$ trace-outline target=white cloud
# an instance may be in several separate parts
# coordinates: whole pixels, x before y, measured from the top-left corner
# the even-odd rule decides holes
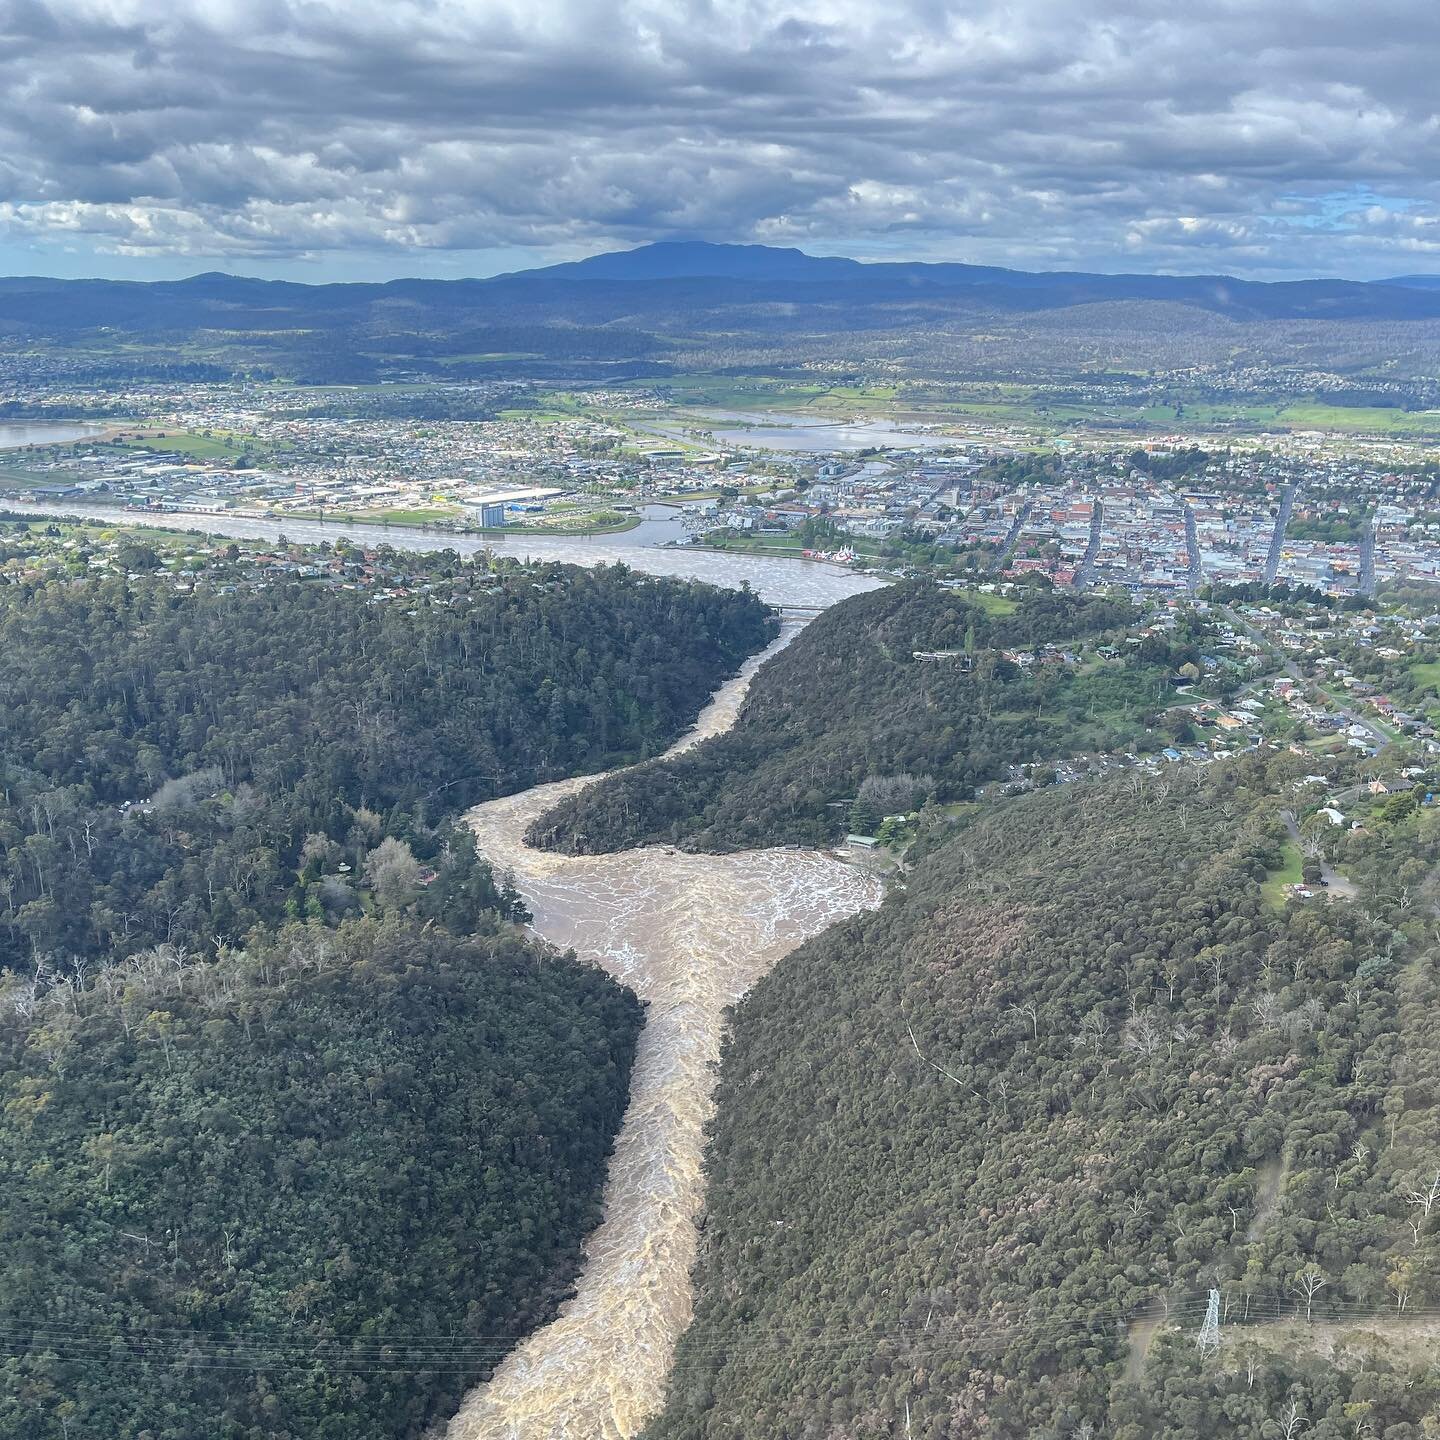
[[[1263,0],[1185,7],[1152,0],[397,0],[0,0],[0,232],[40,248],[52,243],[107,253],[246,259],[339,254],[393,255],[399,273],[409,252],[579,252],[670,235],[805,241],[832,251],[909,253],[996,263],[1382,274],[1434,245],[1440,194],[1432,62],[1440,48],[1440,11],[1420,0],[1299,0],[1284,8]]]

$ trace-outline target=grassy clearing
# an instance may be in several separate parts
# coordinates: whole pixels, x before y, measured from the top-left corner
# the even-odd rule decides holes
[[[1265,904],[1276,910],[1283,909],[1287,898],[1286,887],[1302,883],[1302,855],[1298,845],[1287,839],[1283,847],[1283,859],[1279,868],[1271,871],[1261,887],[1262,898]]]
[[[980,801],[963,801],[937,806],[940,813],[948,819],[955,822],[967,822],[986,808]]]
[[[976,590],[963,590],[958,592],[965,600],[977,606],[991,616],[1008,616],[1019,610],[1019,602],[1008,597]]]
[[[551,536],[556,537],[583,537],[624,533],[637,528],[641,521],[641,516],[630,514],[620,519],[603,523],[583,523],[581,517],[567,516],[562,524],[514,524],[502,527],[476,527],[481,533],[495,535]]]
[[[1440,690],[1440,662],[1421,662],[1410,665],[1409,671],[1416,683],[1428,689],[1435,690]]]
[[[1288,428],[1373,432],[1383,434],[1408,434],[1429,435],[1440,434],[1440,412],[1408,412],[1401,409],[1349,407],[1319,404],[1301,405],[1284,406],[1279,412],[1279,419]]]
[[[730,552],[786,556],[800,559],[805,546],[785,536],[751,536],[747,535],[718,538],[705,542],[705,547]]]
[[[278,518],[314,519],[338,523],[427,525],[460,519],[461,512],[453,509],[405,508],[370,510],[343,510],[315,507],[278,512]]]
[[[714,376],[703,374],[672,375],[661,383],[677,405],[687,407],[715,407],[729,409],[803,409],[887,412],[897,401],[899,393],[896,386],[832,386],[819,383],[800,383],[757,376]]]
[[[48,532],[53,526],[62,541],[75,540],[90,543],[106,543],[123,540],[146,544],[157,551],[188,551],[201,544],[229,543],[223,538],[209,535],[198,529],[166,528],[148,524],[128,524],[119,518],[113,523],[97,521],[80,521],[30,515],[16,512],[10,518],[24,520],[31,530]],[[0,501],[0,514],[6,514],[4,504]],[[0,519],[0,526],[9,523]]]
[[[557,408],[553,404],[544,408],[531,409],[521,408],[509,408],[498,410],[497,415],[499,419],[512,421],[529,421],[539,424],[552,424],[575,419],[582,414],[582,410]]]
[[[452,508],[430,508],[418,507],[384,509],[373,511],[352,512],[344,517],[376,523],[425,525],[460,519],[462,511]]]
[[[116,442],[118,448],[127,450],[154,451],[186,456],[195,460],[216,459],[234,459],[247,448],[258,454],[264,449],[253,437],[244,437],[237,434],[220,432],[209,435],[185,432],[155,432],[129,436]]]
[[[537,352],[483,352],[439,357],[439,363],[443,366],[474,363],[492,363],[535,360],[542,358]]]
[[[826,386],[758,376],[712,376],[701,373],[674,375],[662,383],[677,409],[713,407],[735,410],[823,411],[888,417],[900,422],[970,421],[1044,427],[1082,428],[1090,424],[1131,427],[1138,432],[1184,426],[1202,430],[1303,430],[1419,437],[1440,435],[1440,413],[1284,401],[1253,403],[1197,400],[1179,405],[1138,405],[1124,398],[1086,403],[1050,399],[1029,384],[1006,382],[965,387],[889,386]]]

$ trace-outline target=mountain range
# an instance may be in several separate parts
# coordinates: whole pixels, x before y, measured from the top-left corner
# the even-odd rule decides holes
[[[1371,283],[1323,278],[1260,283],[1222,275],[1108,274],[1058,271],[1036,272],[957,263],[873,262],[810,255],[793,248],[673,240],[485,279],[310,284],[255,279],[211,271],[178,281],[149,282],[0,277],[0,331],[28,333],[109,327],[129,329],[206,328],[241,331],[263,323],[284,328],[311,328],[363,322],[382,326],[388,310],[398,322],[430,308],[462,313],[533,310],[539,316],[559,303],[613,311],[610,323],[637,306],[643,313],[668,300],[685,309],[702,300],[717,304],[933,301],[999,311],[1040,311],[1101,302],[1171,302],[1240,319],[1414,319],[1440,316],[1440,276],[1405,276]]]
[[[1378,353],[1391,356],[1390,373],[1427,373],[1440,348],[1440,277],[1410,276],[1370,283],[1331,279],[1260,282],[1227,277],[1029,271],[954,263],[871,263],[756,245],[662,242],[573,262],[483,279],[307,284],[209,272],[173,282],[0,277],[0,341],[64,359],[64,374],[106,384],[148,379],[277,376],[303,383],[370,383],[381,380],[609,379],[663,376],[675,369],[790,370],[808,365],[884,365],[887,373],[925,375],[1167,371],[1194,365],[1322,368],[1364,373]]]
[[[862,262],[842,257],[816,257],[794,248],[678,241],[657,243],[503,277],[499,282],[533,284],[564,282],[652,284],[702,280],[842,288],[869,294],[899,294],[965,290],[1002,309],[1041,309],[1105,301],[1172,301],[1247,318],[1403,318],[1440,311],[1414,299],[1414,290],[1440,288],[1440,277],[1410,276],[1375,282],[1358,282],[1323,278],[1273,282],[1246,281],[1223,275],[1110,274],[1060,271],[1035,272],[960,263]]]

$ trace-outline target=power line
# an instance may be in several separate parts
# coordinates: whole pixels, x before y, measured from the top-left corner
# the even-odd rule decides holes
[[[57,1360],[96,1364],[169,1364],[195,1370],[301,1372],[323,1370],[354,1374],[472,1374],[492,1368],[528,1337],[524,1335],[442,1335],[407,1332],[357,1337],[311,1336],[285,1331],[231,1332],[160,1326],[132,1332],[56,1321],[28,1321],[11,1316],[0,1320],[0,1353],[11,1355],[42,1353]],[[939,1353],[977,1345],[1052,1337],[1058,1342],[1090,1333],[1117,1333],[1167,1297],[1160,1296],[1148,1306],[1095,1310],[1073,1317],[1025,1315],[927,1324],[897,1324],[859,1329],[766,1325],[734,1327],[727,1332],[704,1332],[681,1346],[674,1367],[682,1371],[722,1360],[728,1364],[762,1361],[786,1354],[817,1356],[856,1347],[893,1347],[907,1354]],[[1342,1301],[1328,1304],[1321,1318],[1356,1324],[1371,1320],[1410,1322],[1440,1317],[1440,1307],[1417,1307],[1398,1314],[1392,1309]],[[1170,1295],[1164,1318],[1179,1324],[1204,1316],[1202,1336],[1213,1328],[1218,1343],[1219,1290]],[[1229,1315],[1230,1324],[1257,1325],[1300,1316],[1293,1295],[1251,1293],[1246,1320]]]

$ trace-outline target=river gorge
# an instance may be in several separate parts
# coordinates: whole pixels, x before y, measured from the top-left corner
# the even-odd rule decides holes
[[[788,951],[847,915],[878,904],[883,892],[875,876],[828,853],[779,848],[712,857],[653,847],[600,856],[568,856],[533,850],[523,838],[531,822],[563,798],[604,777],[590,776],[545,785],[485,803],[467,814],[481,851],[498,869],[509,872],[532,914],[534,934],[601,967],[635,992],[647,1005],[627,1109],[608,1168],[601,1222],[585,1243],[575,1294],[554,1320],[519,1343],[489,1380],[470,1392],[448,1429],[448,1440],[630,1440],[661,1407],[675,1345],[692,1314],[691,1276],[704,1201],[703,1152],[727,1010]],[[629,534],[585,539],[462,536],[404,526],[331,525],[231,515],[143,515],[85,503],[31,503],[22,513],[130,525],[178,527],[231,537],[311,543],[340,537],[412,551],[457,550],[581,564],[621,562],[640,572],[749,588],[776,607],[811,613],[885,582],[841,567],[798,560],[716,553],[667,543],[664,522]],[[773,644],[718,690],[673,754],[734,724],[755,671],[804,627],[792,619]]]
[[[532,912],[534,933],[601,966],[648,1004],[626,1112],[605,1184],[603,1221],[588,1239],[576,1292],[555,1320],[523,1341],[488,1382],[471,1393],[448,1429],[449,1440],[628,1440],[660,1408],[675,1342],[692,1315],[691,1268],[696,1256],[704,1195],[703,1150],[727,1008],[791,949],[837,920],[880,902],[880,881],[828,853],[796,850],[766,850],[719,856],[685,854],[656,846],[611,855],[574,857],[532,850],[522,840],[530,821],[598,776],[541,786],[478,806],[467,817],[482,850],[497,867],[510,871]],[[798,632],[794,625],[718,692],[676,752],[726,729],[734,722],[755,669]]]

